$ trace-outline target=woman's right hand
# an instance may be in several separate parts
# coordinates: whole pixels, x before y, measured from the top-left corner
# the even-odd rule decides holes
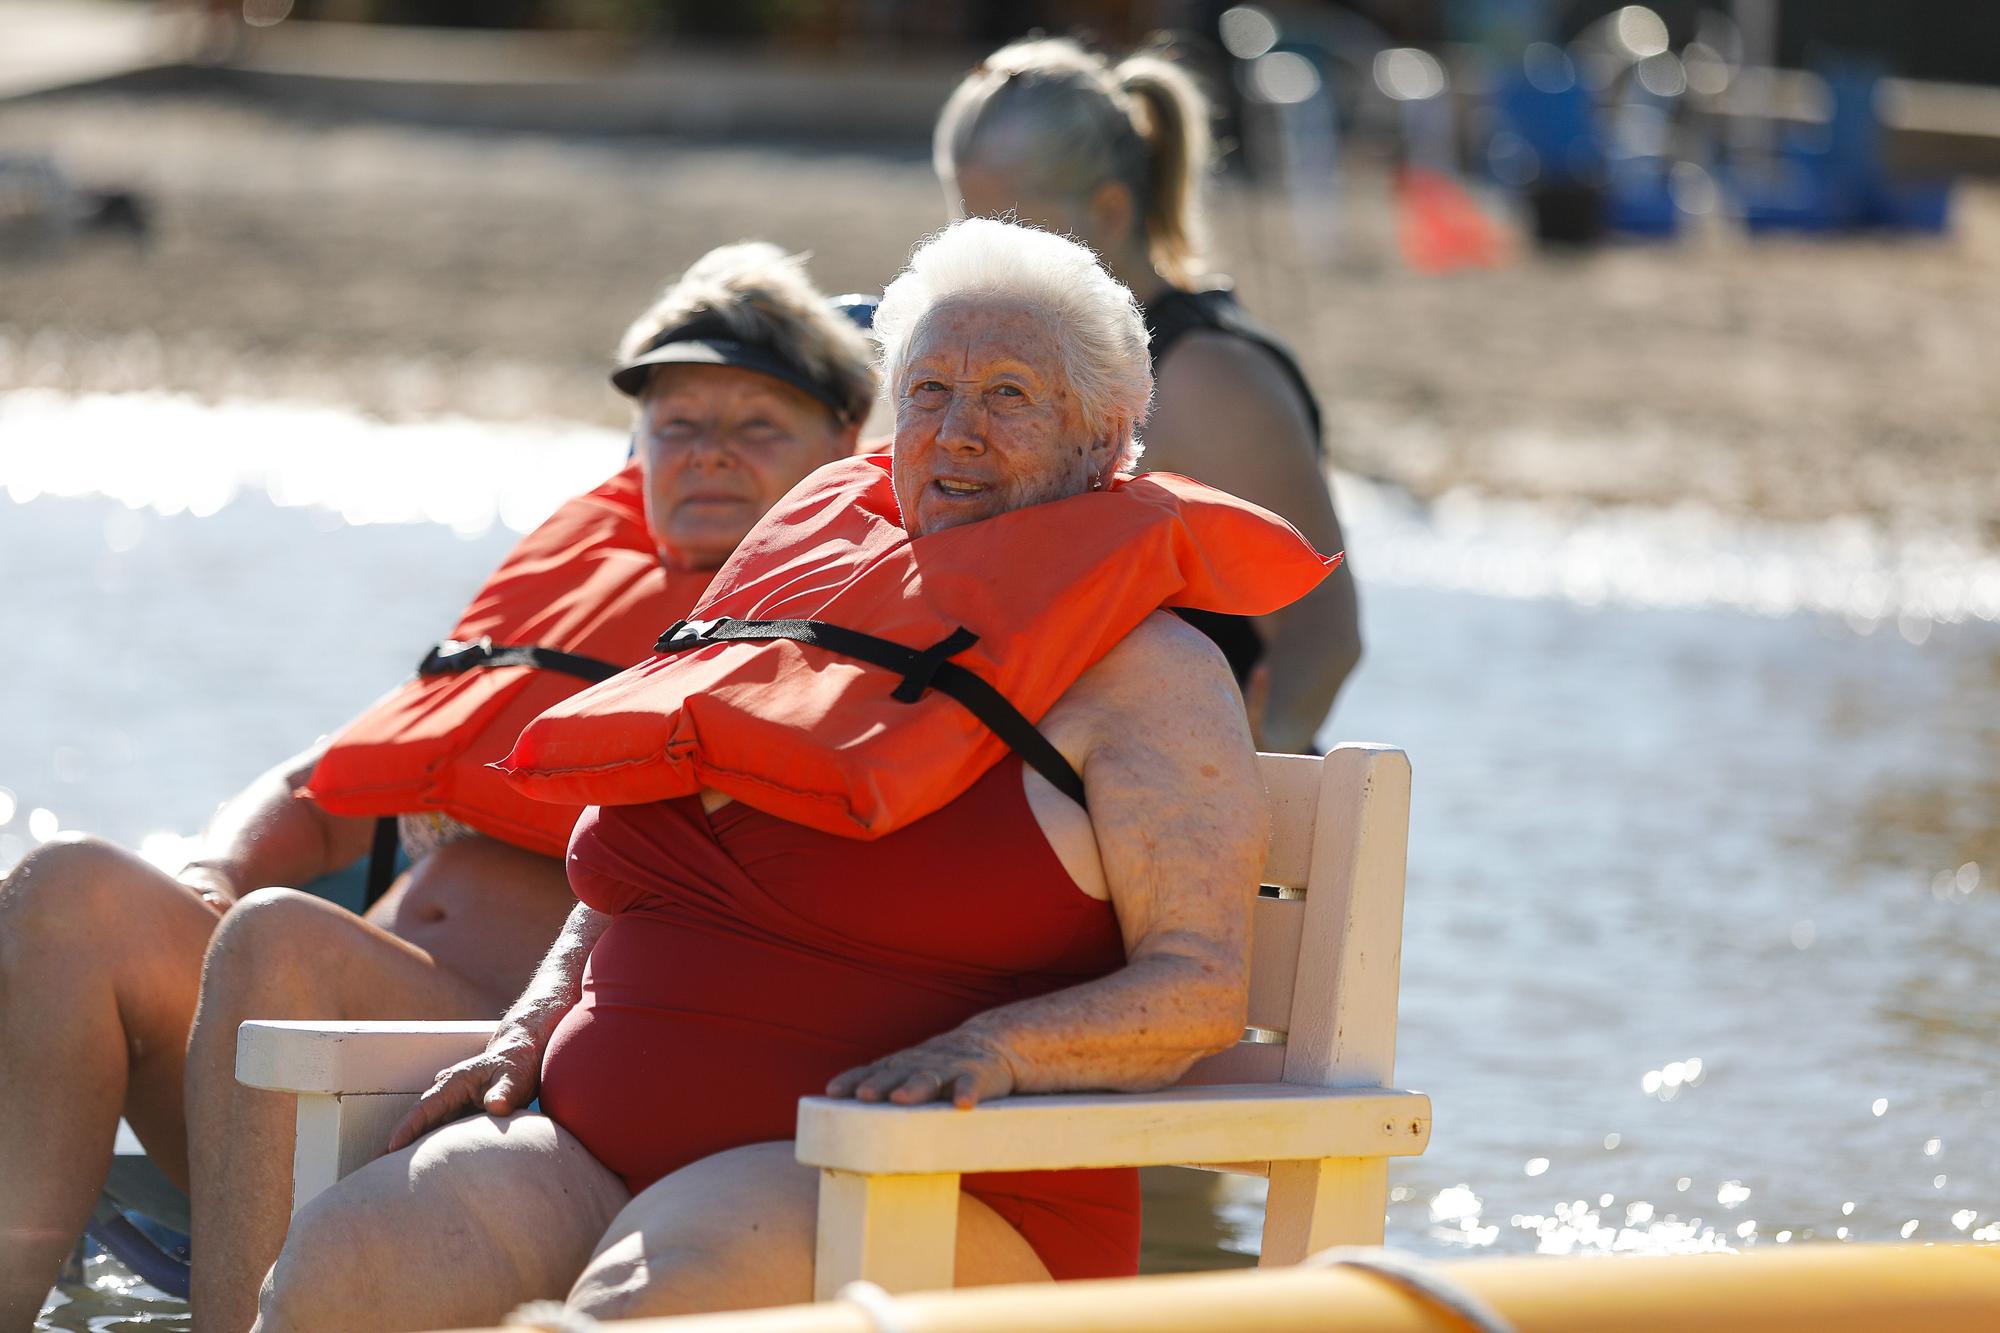
[[[390,1136],[386,1150],[392,1152],[406,1146],[438,1126],[475,1108],[500,1117],[526,1106],[537,1096],[542,1052],[553,1024],[533,1023],[516,1018],[504,1019],[484,1052],[444,1069]]]

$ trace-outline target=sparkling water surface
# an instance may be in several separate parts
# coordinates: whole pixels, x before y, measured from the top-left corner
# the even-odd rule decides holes
[[[1362,591],[1368,656],[1323,736],[1393,741],[1415,766],[1398,1078],[1435,1099],[1432,1148],[1392,1167],[1389,1243],[1426,1253],[1679,1251],[1849,1239],[2000,1240],[2000,892],[2000,562],[1961,533],[1883,533],[1857,521],[1786,529],[1684,510],[1572,513],[1461,496],[1428,508],[1342,477],[1342,510]],[[77,399],[27,392],[0,397],[0,614],[11,629],[0,677],[0,869],[58,830],[85,829],[169,856],[222,797],[394,685],[525,527],[617,465],[625,446],[608,431],[448,422],[389,425],[334,410],[126,395]],[[1260,1218],[1255,1182],[1228,1180],[1216,1191],[1162,1203],[1149,1230],[1151,1268],[1247,1262]],[[184,1310],[98,1261],[43,1316],[49,1329],[182,1327]]]

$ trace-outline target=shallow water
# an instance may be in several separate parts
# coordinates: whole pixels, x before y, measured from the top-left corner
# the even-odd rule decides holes
[[[1734,524],[1691,510],[1572,515],[1463,498],[1424,512],[1360,483],[1342,483],[1343,513],[1363,590],[1368,657],[1325,736],[1393,740],[1415,763],[1399,1076],[1435,1099],[1432,1149],[1393,1168],[1389,1242],[1432,1253],[1731,1248],[1829,1238],[2000,1239],[2000,1079],[2000,931],[2000,561],[1944,535],[1902,543],[1853,523],[1797,530]],[[87,829],[161,852],[259,768],[338,724],[407,671],[522,527],[615,464],[623,444],[606,432],[464,425],[387,426],[337,412],[248,405],[220,411],[150,395],[84,400],[0,395],[0,617],[13,629],[0,672],[0,868],[57,827]],[[1147,1257],[1156,1268],[1238,1261],[1256,1247],[1255,1186],[1231,1180],[1215,1199],[1179,1202]],[[50,1314],[50,1328],[172,1326],[174,1305],[102,1290]]]

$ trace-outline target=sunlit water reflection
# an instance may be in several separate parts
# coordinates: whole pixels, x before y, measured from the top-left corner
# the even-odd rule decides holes
[[[1694,1250],[1834,1239],[2000,1240],[2000,1155],[1994,1141],[2000,1013],[2000,628],[1996,558],[1946,534],[1894,540],[1857,523],[1780,530],[1673,511],[1575,515],[1461,498],[1422,512],[1371,486],[1343,483],[1343,514],[1365,599],[1368,658],[1327,734],[1392,740],[1415,761],[1400,1076],[1436,1099],[1434,1146],[1393,1171],[1390,1242],[1433,1253]],[[0,684],[0,867],[58,829],[88,829],[134,844],[196,827],[223,793],[351,714],[406,671],[521,529],[617,463],[624,443],[608,431],[457,424],[385,425],[335,411],[250,404],[219,410],[153,395],[77,400],[21,392],[0,398],[0,609],[11,632]],[[1153,1266],[1239,1261],[1256,1247],[1256,1187],[1231,1180],[1217,1196],[1161,1206]],[[153,1325],[178,1307],[108,1288],[52,1313],[53,1327]]]

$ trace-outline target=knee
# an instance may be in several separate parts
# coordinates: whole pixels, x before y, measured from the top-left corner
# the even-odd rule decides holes
[[[610,1246],[596,1256],[571,1289],[566,1307],[597,1321],[662,1318],[785,1303],[779,1300],[744,1300],[740,1294],[745,1276],[754,1276],[754,1267],[742,1272],[742,1255],[732,1255],[729,1242],[687,1238],[668,1243],[645,1244],[640,1237],[630,1236]]]
[[[281,1253],[263,1281],[259,1295],[258,1331],[269,1333],[365,1325],[369,1312],[355,1306],[378,1285],[370,1231],[345,1212],[315,1203],[294,1218]]]
[[[68,940],[92,940],[98,949],[124,909],[132,854],[108,841],[84,835],[58,837],[31,850],[0,883],[0,940],[37,945],[56,945]]]
[[[236,1010],[246,1003],[283,1006],[288,1012],[260,1012],[252,1017],[285,1018],[338,1017],[332,1014],[289,1012],[299,1004],[310,1004],[319,997],[329,951],[338,948],[346,917],[340,909],[308,894],[285,888],[264,888],[247,895],[230,908],[210,942],[203,966],[202,990],[197,1022]]]
[[[739,1233],[690,1236],[642,1247],[635,1237],[605,1249],[572,1287],[567,1306],[596,1320],[660,1318],[803,1303],[811,1300],[811,1250],[792,1237],[747,1229]]]
[[[612,1227],[617,1238],[600,1251],[571,1290],[569,1307],[598,1319],[660,1317],[799,1303],[811,1300],[817,1190],[816,1173],[796,1167],[789,1142],[730,1149],[682,1170],[660,1187],[667,1195],[643,1196]]]
[[[286,982],[311,972],[292,965],[320,956],[339,930],[341,909],[311,895],[289,888],[261,888],[243,897],[230,907],[209,944],[203,978],[253,979]]]

